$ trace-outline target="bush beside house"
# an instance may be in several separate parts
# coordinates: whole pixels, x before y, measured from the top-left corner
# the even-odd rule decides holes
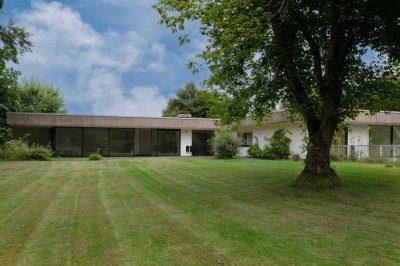
[[[266,144],[262,150],[259,146],[258,142],[254,144],[250,147],[248,151],[248,155],[254,158],[273,160],[278,159],[287,159],[290,154],[290,145],[291,139],[286,136],[287,130],[283,129],[275,131],[268,144]]]
[[[238,148],[241,146],[242,142],[237,133],[237,132],[233,131],[229,129],[221,129],[217,131],[216,131],[212,139],[211,138],[211,143],[214,153],[218,156],[216,157],[225,158],[233,158],[237,155],[238,151]]]
[[[0,150],[0,159],[21,161],[28,160],[49,160],[53,154],[52,150],[48,147],[44,147],[39,145],[34,144],[29,146],[27,141],[23,138],[19,138],[21,139],[16,139],[10,140],[1,145]]]

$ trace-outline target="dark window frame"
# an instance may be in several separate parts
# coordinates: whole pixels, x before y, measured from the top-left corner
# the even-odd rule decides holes
[[[239,138],[241,138],[243,142],[244,143],[240,146],[242,147],[249,147],[253,145],[253,132],[241,132],[239,133],[238,134]],[[248,137],[248,135],[251,135],[251,144],[249,144],[247,143]]]
[[[181,129],[154,129],[156,132],[156,151],[157,157],[168,157],[181,156]],[[164,155],[160,156],[159,146],[160,141],[159,140],[159,132],[164,132],[162,131],[166,132],[170,131],[174,132],[178,132],[178,148],[177,146],[178,151],[176,155]]]
[[[137,128],[108,128],[109,132],[109,148],[108,146],[109,153],[109,157],[123,158],[124,157],[140,157],[134,154],[135,148],[135,143],[136,137],[135,135]],[[133,134],[133,155],[128,156],[120,155],[111,155],[111,132],[112,130],[121,131],[126,131],[131,130]]]
[[[69,158],[84,157],[83,155],[84,155],[83,135],[83,127],[53,127],[54,131],[53,130],[54,136],[54,155],[56,156]],[[80,156],[74,155],[64,155],[57,153],[57,129],[80,129],[81,139],[80,150],[81,148]]]

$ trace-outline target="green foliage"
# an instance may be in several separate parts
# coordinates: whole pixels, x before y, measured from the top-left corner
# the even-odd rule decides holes
[[[343,121],[346,117],[355,115],[361,107],[375,97],[386,99],[387,93],[393,91],[393,86],[381,86],[390,77],[395,77],[396,67],[393,62],[400,59],[399,36],[400,27],[398,20],[400,13],[400,1],[346,1],[322,2],[317,0],[307,1],[259,1],[223,0],[219,2],[198,0],[191,1],[169,0],[158,0],[154,7],[160,14],[162,24],[171,29],[173,33],[182,32],[181,43],[189,42],[185,27],[187,22],[192,21],[199,23],[201,33],[207,37],[210,43],[199,56],[210,67],[211,75],[207,83],[211,86],[217,86],[232,97],[231,113],[225,115],[232,120],[240,115],[252,114],[262,118],[278,104],[283,102],[288,109],[301,114],[306,118],[312,117],[322,119],[325,108],[335,106],[335,112],[331,114],[338,121]],[[380,56],[371,62],[365,63],[362,58],[368,51],[367,47],[372,47]],[[191,62],[190,66],[197,67],[196,62]],[[342,101],[335,101],[339,95]],[[375,109],[375,105],[367,107]]]
[[[387,75],[378,79],[373,83],[369,86],[373,87],[372,90],[379,91],[383,91],[384,93],[377,94],[373,93],[364,99],[364,103],[361,105],[361,109],[367,110],[371,109],[371,105],[375,110],[388,111],[400,111],[400,80],[399,75]]]
[[[89,155],[89,160],[100,160],[104,157],[99,153],[94,153]]]
[[[161,16],[161,23],[171,29],[173,33],[182,32],[181,43],[189,42],[185,26],[197,23],[200,29],[200,33],[206,37],[209,43],[198,57],[209,66],[211,74],[205,84],[210,87],[220,89],[228,98],[222,122],[228,123],[240,120],[249,115],[260,120],[279,106],[283,106],[293,114],[299,114],[306,123],[309,141],[305,168],[311,171],[310,178],[335,175],[330,168],[330,161],[327,153],[321,152],[323,147],[331,144],[333,133],[339,123],[356,116],[363,107],[367,106],[373,114],[382,107],[376,103],[376,99],[386,99],[393,96],[399,97],[400,85],[392,80],[399,77],[400,44],[400,0],[377,1],[346,0],[332,1],[308,0],[291,1],[275,0],[258,1],[254,0],[228,0],[214,1],[194,0],[190,1],[172,0],[158,0],[154,7]],[[374,60],[364,61],[365,56],[371,50],[378,55]],[[189,65],[197,69],[199,62],[194,62]],[[326,169],[323,173],[319,173],[319,169]],[[282,151],[281,157],[287,153]],[[266,153],[271,153],[267,147]]]
[[[251,145],[248,150],[247,152],[250,157],[255,158],[262,158],[263,156],[263,152],[259,146],[259,145],[260,144],[256,143],[252,145]]]
[[[189,112],[193,117],[214,118],[218,117],[218,112],[220,107],[223,103],[223,97],[214,91],[200,90],[196,88],[195,84],[191,82],[192,83],[188,83],[177,92],[176,97],[169,100],[166,109],[163,110],[163,117],[175,117],[180,113]]]
[[[233,131],[230,129],[221,129],[217,131],[216,131],[211,141],[211,144],[214,152],[218,157],[225,158],[233,158],[237,155],[238,149],[242,144],[242,141],[238,136],[237,132]]]
[[[275,131],[271,139],[270,140],[269,145],[264,146],[264,151],[265,155],[264,156],[268,159],[287,159],[290,154],[290,144],[291,140],[290,138],[286,136],[287,131],[284,129],[280,129],[276,131]]]
[[[260,147],[259,147],[258,143],[254,144],[249,148],[248,153],[250,156],[255,158],[272,160],[279,159],[287,159],[290,154],[290,144],[291,140],[286,135],[287,131],[283,129],[279,130],[275,131],[268,144],[265,145],[261,151]]]
[[[6,111],[14,111],[18,110],[19,102],[20,104],[17,81],[21,73],[14,68],[13,65],[18,64],[18,57],[29,51],[32,45],[29,39],[30,34],[24,31],[24,29],[16,26],[11,21],[4,25],[0,25],[0,144],[6,141],[8,134],[8,129],[6,125]],[[0,11],[2,8],[2,4],[1,2]]]
[[[372,155],[368,156],[365,160],[366,162],[371,163],[386,163],[388,160],[385,158],[378,155]],[[358,160],[358,158],[357,158],[354,160],[352,160],[350,157],[350,160],[354,161]]]
[[[389,167],[387,168],[392,167],[400,167],[400,161],[396,161],[398,162],[385,162],[385,167]]]
[[[0,158],[7,160],[16,160],[20,161],[29,160],[49,160],[53,153],[50,148],[41,146],[36,144],[29,146],[25,138],[16,139],[10,140],[6,142],[1,146],[0,151]]]
[[[59,89],[52,86],[43,85],[38,81],[34,80],[30,80],[22,83],[19,88],[20,100],[20,106],[17,110],[21,112],[44,113],[65,113],[67,112],[64,106],[64,101],[60,94]]]

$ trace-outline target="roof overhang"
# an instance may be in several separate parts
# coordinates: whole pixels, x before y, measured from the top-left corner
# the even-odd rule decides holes
[[[361,111],[357,117],[353,119],[347,119],[344,123],[351,124],[357,124],[380,125],[400,125],[400,112],[379,112],[372,115],[368,114],[368,111]],[[256,127],[264,127],[270,125],[276,124],[297,123],[303,123],[300,117],[291,115],[288,111],[280,111],[278,112],[274,112],[270,114],[264,119],[262,123],[257,124],[257,122],[249,117],[243,120],[242,125],[242,129],[250,129]]]
[[[130,117],[108,116],[71,115],[59,114],[33,113],[23,113],[7,112],[7,124],[12,127],[83,127],[106,128],[146,128],[169,129],[183,129],[206,130],[214,130],[218,128],[216,124],[218,120],[214,119],[196,118],[190,118],[146,117]]]
[[[219,128],[217,119],[195,118],[156,117],[133,117],[111,116],[72,115],[58,114],[34,113],[27,113],[7,112],[7,124],[12,127],[84,127],[107,128],[147,128],[170,129],[215,130]],[[354,119],[348,119],[345,123],[352,124],[387,125],[400,125],[400,112],[381,112],[371,115],[363,111]],[[261,124],[257,124],[253,119],[247,118],[242,121],[241,129],[249,129],[273,124],[292,123],[302,123],[301,119],[292,116],[285,111],[271,113]]]

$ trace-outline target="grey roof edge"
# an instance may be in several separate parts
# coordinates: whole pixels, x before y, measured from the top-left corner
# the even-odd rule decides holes
[[[59,116],[74,117],[72,116],[79,117],[89,117],[110,118],[128,118],[149,119],[158,119],[189,120],[209,120],[218,121],[221,119],[211,118],[200,118],[192,117],[188,118],[172,117],[161,117],[141,116],[125,116],[117,115],[119,116],[107,115],[96,115],[76,114],[70,114],[50,113],[39,113],[19,112],[6,112],[7,114],[28,115],[50,116]]]

